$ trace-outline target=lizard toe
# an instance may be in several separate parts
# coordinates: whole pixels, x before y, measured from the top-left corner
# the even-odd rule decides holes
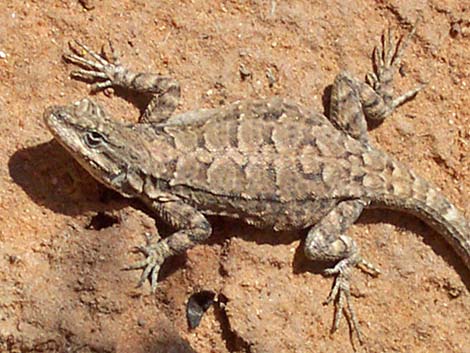
[[[143,269],[143,271],[138,282],[137,287],[141,287],[148,278],[150,281],[151,286],[151,290],[153,293],[156,289],[158,280],[158,276],[161,266],[167,257],[171,255],[168,245],[163,241],[159,241],[151,245],[147,241],[147,245],[143,246],[137,246],[132,250],[143,253],[145,255],[145,259],[134,263],[124,268],[124,270],[132,270]]]
[[[335,332],[337,330],[342,319],[345,314],[351,326],[352,332],[355,333],[360,344],[364,342],[361,330],[354,310],[351,302],[350,283],[350,279],[351,275],[350,271],[352,267],[351,265],[341,265],[332,270],[337,270],[337,277],[330,293],[328,297],[323,304],[326,305],[333,303],[335,304],[335,316],[331,332]]]

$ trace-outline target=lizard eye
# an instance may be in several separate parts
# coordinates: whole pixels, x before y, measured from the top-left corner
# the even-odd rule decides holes
[[[67,120],[68,116],[67,115],[64,111],[59,111],[58,113],[57,111],[56,117],[57,117],[61,120]]]
[[[91,132],[87,132],[84,136],[84,141],[86,145],[92,148],[95,148],[101,145],[104,140],[104,136],[99,133],[94,131],[89,131]]]

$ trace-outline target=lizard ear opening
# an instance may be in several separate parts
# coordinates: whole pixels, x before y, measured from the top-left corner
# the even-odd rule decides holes
[[[83,138],[86,145],[91,148],[96,148],[100,146],[104,141],[104,136],[101,134],[95,131],[90,131],[86,133],[85,134]]]

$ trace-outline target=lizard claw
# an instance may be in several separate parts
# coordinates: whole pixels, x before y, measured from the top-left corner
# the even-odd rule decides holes
[[[69,45],[72,53],[64,55],[64,59],[69,62],[80,67],[81,68],[71,72],[72,77],[89,81],[100,80],[92,84],[92,91],[102,90],[117,84],[119,80],[119,75],[125,71],[123,67],[119,64],[119,58],[117,52],[109,42],[110,54],[100,55],[85,45],[78,41],[74,40]]]
[[[158,280],[158,276],[161,266],[166,258],[171,255],[170,247],[163,241],[158,240],[157,243],[149,244],[150,240],[147,238],[147,245],[135,247],[134,250],[143,253],[146,257],[145,259],[129,265],[123,268],[123,270],[129,270],[144,269],[136,287],[141,287],[146,280],[150,277],[151,290],[152,294],[156,289]]]
[[[323,304],[327,305],[335,302],[335,315],[332,330],[333,333],[338,329],[340,321],[343,317],[343,310],[345,310],[352,326],[352,329],[356,334],[361,346],[364,342],[358,321],[351,303],[350,284],[351,271],[352,267],[351,264],[342,259],[334,268],[325,270],[325,274],[330,275],[337,275],[335,282],[329,295]]]
[[[346,258],[340,261],[332,268],[324,270],[324,274],[329,276],[336,275],[335,282],[329,295],[323,304],[326,305],[333,303],[337,304],[336,305],[335,315],[332,330],[332,332],[337,331],[345,310],[352,326],[352,329],[356,334],[360,344],[364,342],[358,321],[351,303],[350,284],[351,272],[352,268],[357,266],[362,270],[372,275],[377,276],[380,272],[376,267],[356,254],[356,256]]]
[[[373,88],[375,92],[383,98],[390,111],[392,111],[399,106],[412,99],[425,87],[425,84],[421,84],[409,91],[395,98],[393,96],[392,82],[396,71],[399,69],[403,55],[416,31],[419,19],[407,34],[397,39],[392,29],[385,31],[382,35],[380,41],[373,51],[372,56],[373,70],[366,75],[366,83]]]
[[[119,52],[114,46],[111,40],[108,40],[108,45],[109,51],[106,51],[104,47],[103,48],[103,52],[104,52],[106,57],[108,60],[116,65],[120,65],[120,58],[121,56]]]
[[[392,29],[385,31],[381,37],[380,43],[374,48],[372,56],[373,60],[373,73],[376,80],[372,79],[371,85],[378,84],[386,84],[386,81],[393,75],[392,71],[397,69],[400,65],[403,54],[407,47],[416,30],[416,24],[407,35],[401,37],[398,41]]]

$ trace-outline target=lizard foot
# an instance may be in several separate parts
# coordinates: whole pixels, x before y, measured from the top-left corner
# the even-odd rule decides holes
[[[360,327],[355,312],[351,303],[350,283],[352,267],[359,266],[364,271],[373,275],[377,275],[381,272],[377,268],[365,260],[356,256],[357,257],[343,259],[335,265],[335,267],[325,270],[324,273],[329,276],[336,275],[335,283],[328,297],[324,303],[326,305],[330,304],[334,302],[336,306],[335,315],[332,330],[334,333],[338,328],[341,320],[345,311],[350,320],[352,332],[356,334],[361,346],[364,342]]]
[[[381,42],[373,49],[373,72],[369,72],[366,76],[366,82],[380,95],[381,95],[388,106],[392,110],[408,101],[412,99],[424,88],[426,84],[421,84],[413,89],[394,99],[391,95],[392,90],[391,86],[395,72],[400,66],[403,53],[408,46],[411,39],[414,35],[416,31],[417,22],[406,36],[402,36],[397,40],[392,29],[390,29],[381,36]]]
[[[160,240],[159,236],[152,237],[146,234],[146,245],[136,247],[135,250],[142,253],[147,257],[144,260],[136,262],[122,269],[125,270],[129,270],[144,269],[137,285],[139,288],[149,277],[151,286],[151,293],[155,292],[157,285],[159,271],[165,259],[171,255],[170,249],[166,242]]]
[[[119,61],[119,55],[110,42],[109,43],[110,55],[100,55],[85,45],[76,40],[68,44],[73,53],[64,55],[65,60],[83,68],[71,72],[72,77],[85,80],[102,80],[92,84],[92,91],[101,90],[110,87],[119,83],[119,79],[126,71]],[[89,60],[87,55],[91,57]]]

